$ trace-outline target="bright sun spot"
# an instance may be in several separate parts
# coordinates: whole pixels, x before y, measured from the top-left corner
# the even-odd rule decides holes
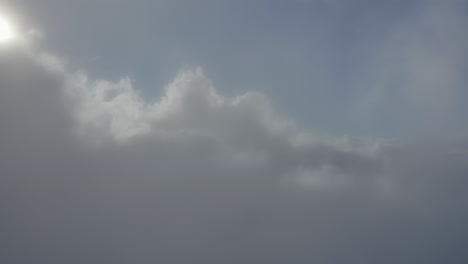
[[[4,42],[7,41],[12,38],[13,34],[10,23],[9,24],[8,20],[2,17],[0,17],[0,42]]]

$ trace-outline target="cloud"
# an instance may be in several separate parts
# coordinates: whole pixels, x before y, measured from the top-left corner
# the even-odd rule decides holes
[[[369,49],[372,58],[365,63],[363,81],[360,86],[369,88],[363,97],[355,101],[358,119],[369,115],[376,119],[385,119],[382,125],[390,127],[399,136],[416,135],[427,137],[441,137],[451,134],[459,135],[463,121],[463,117],[457,114],[464,103],[459,99],[465,96],[465,87],[466,79],[464,75],[467,57],[466,48],[468,41],[468,35],[464,29],[468,24],[463,1],[451,0],[449,1],[417,1],[411,9],[391,26],[386,34]]]
[[[2,213],[0,228],[4,245],[0,251],[1,262],[76,263],[199,263],[251,263],[318,262],[322,263],[377,262],[437,263],[449,257],[459,260],[467,259],[462,246],[466,236],[464,202],[467,198],[462,189],[465,184],[467,145],[459,144],[436,147],[381,145],[346,138],[331,140],[300,130],[293,122],[278,115],[263,94],[249,92],[233,98],[222,97],[200,69],[181,71],[167,87],[163,96],[156,102],[145,102],[127,77],[119,81],[89,80],[85,73],[68,71],[57,57],[11,48],[0,52],[0,169],[0,206]]]
[[[118,144],[130,144],[134,141],[145,140],[157,142],[171,142],[175,144],[184,144],[201,141],[211,145],[230,161],[252,163],[258,162],[282,164],[280,170],[296,170],[297,166],[311,166],[315,169],[325,165],[341,170],[365,174],[378,173],[378,161],[370,157],[374,145],[368,144],[367,148],[348,150],[345,142],[331,142],[298,130],[293,121],[279,117],[273,110],[265,95],[254,92],[249,92],[234,98],[226,98],[218,94],[213,85],[200,68],[193,70],[182,70],[165,89],[165,94],[159,101],[152,103],[145,102],[133,87],[131,81],[127,78],[115,83],[100,80],[90,82],[84,73],[67,74],[65,91],[66,97],[74,106],[72,111],[80,134],[86,139],[101,141],[111,140]],[[358,167],[352,168],[357,163]]]

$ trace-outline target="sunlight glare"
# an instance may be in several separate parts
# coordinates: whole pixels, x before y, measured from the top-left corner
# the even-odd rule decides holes
[[[7,41],[12,38],[13,34],[12,33],[11,25],[9,24],[8,20],[2,17],[0,17],[0,42],[4,42]]]

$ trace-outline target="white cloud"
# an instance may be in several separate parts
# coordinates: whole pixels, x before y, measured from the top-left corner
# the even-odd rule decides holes
[[[371,116],[373,120],[386,118],[384,124],[396,130],[399,137],[411,136],[424,134],[425,137],[443,136],[449,133],[456,134],[454,127],[457,123],[462,121],[456,114],[463,103],[460,99],[464,94],[465,85],[464,66],[467,59],[466,48],[468,41],[468,33],[464,30],[468,25],[468,20],[464,12],[464,1],[450,0],[448,1],[420,1],[404,16],[397,21],[381,39],[368,51],[372,55],[370,60],[364,63],[363,71],[365,75],[360,86],[369,87],[361,99],[356,100],[357,118]]]
[[[111,137],[118,141],[127,141],[135,137],[152,135],[185,136],[206,136],[228,140],[233,140],[245,131],[232,130],[233,126],[244,125],[257,126],[261,133],[268,135],[281,135],[288,136],[297,133],[293,123],[276,117],[272,110],[266,97],[253,91],[229,100],[218,94],[209,79],[205,77],[201,69],[199,69],[182,71],[176,76],[175,80],[166,87],[165,94],[159,101],[152,103],[145,102],[133,87],[130,79],[126,78],[121,80],[117,83],[99,80],[90,82],[84,73],[68,74],[67,81],[67,94],[76,104],[77,119],[82,130],[91,131],[99,131],[101,137]],[[249,126],[244,128],[250,130]]]

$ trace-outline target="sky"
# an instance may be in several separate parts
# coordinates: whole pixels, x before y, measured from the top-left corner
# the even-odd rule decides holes
[[[11,37],[0,29],[0,263],[355,263],[463,263],[468,261],[467,195],[464,187],[468,185],[468,103],[468,77],[468,2],[461,0],[357,1],[333,0],[255,1],[210,0],[190,1],[108,0],[18,0],[0,2],[0,17],[11,27]]]

